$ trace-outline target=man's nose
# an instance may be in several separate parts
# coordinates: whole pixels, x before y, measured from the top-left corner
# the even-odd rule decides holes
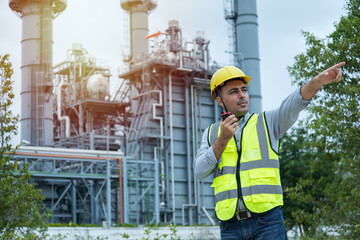
[[[240,90],[238,96],[239,99],[245,98],[245,94],[246,95],[243,91]]]

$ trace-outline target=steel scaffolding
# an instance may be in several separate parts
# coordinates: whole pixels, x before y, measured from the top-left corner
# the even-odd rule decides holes
[[[17,170],[21,170],[26,165],[32,176],[31,180],[37,183],[37,188],[42,190],[45,198],[43,203],[46,209],[52,211],[52,222],[60,222],[87,223],[100,224],[104,221],[108,221],[108,213],[106,203],[107,199],[111,201],[111,218],[120,223],[120,217],[124,214],[119,210],[122,205],[122,190],[122,173],[119,169],[122,159],[122,152],[91,151],[70,149],[35,147],[20,147],[14,157],[17,162]],[[105,184],[111,183],[111,189],[106,189]],[[106,174],[108,170],[111,174]]]

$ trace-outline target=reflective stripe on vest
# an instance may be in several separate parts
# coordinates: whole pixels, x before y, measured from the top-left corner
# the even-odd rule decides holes
[[[279,170],[279,162],[277,153],[271,147],[268,135],[264,113],[260,115],[252,115],[249,119],[244,128],[242,134],[240,162],[240,172],[241,192],[246,206],[250,211],[258,213],[264,212],[283,204]],[[227,220],[234,216],[237,202],[236,165],[238,154],[233,153],[233,159],[224,159],[224,153],[222,154],[222,160],[214,171],[214,181],[213,185],[215,194],[216,208],[215,208],[217,215],[220,220]],[[210,146],[215,142],[220,132],[220,122],[211,125],[209,129],[208,141]],[[224,152],[229,152],[234,151],[227,146]],[[236,144],[232,138],[228,143]]]

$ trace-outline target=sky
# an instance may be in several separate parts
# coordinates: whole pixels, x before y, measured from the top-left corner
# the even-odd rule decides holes
[[[346,0],[257,0],[261,86],[263,111],[271,110],[279,106],[282,100],[298,87],[291,84],[287,68],[294,63],[294,57],[306,50],[305,42],[300,31],[308,31],[323,39],[334,30],[334,25],[345,12],[344,5]],[[111,79],[113,87],[121,83],[117,77],[118,68],[124,66],[122,55],[125,42],[124,31],[124,13],[120,6],[120,0],[68,0],[66,10],[53,21],[53,66],[66,59],[67,50],[71,48],[74,42],[82,43],[83,47],[100,62],[109,66],[113,75]],[[205,31],[205,38],[211,42],[209,46],[211,59],[221,64],[227,64],[230,56],[224,52],[228,50],[228,29],[229,25],[224,18],[223,0],[157,0],[158,6],[149,14],[149,32],[164,31],[168,26],[168,20],[178,20],[185,39],[191,40],[196,37],[196,31]],[[13,79],[15,83],[14,88],[16,97],[14,103],[14,113],[20,113],[20,88],[21,76],[20,72],[21,60],[21,20],[8,6],[8,0],[0,0],[0,56],[9,53],[14,70]],[[13,141],[19,141],[18,135]]]

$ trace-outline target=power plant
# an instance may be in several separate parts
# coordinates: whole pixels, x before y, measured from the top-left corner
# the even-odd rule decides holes
[[[148,22],[149,14],[158,5],[156,0],[120,0],[120,6],[129,16],[129,34],[130,44],[122,69],[118,74],[119,87],[114,94],[110,94],[110,68],[101,65],[86,47],[86,43],[74,43],[68,51],[65,60],[52,66],[52,30],[52,20],[65,10],[68,3],[64,0],[9,0],[9,6],[22,20],[22,42],[21,139],[23,143],[16,155],[20,169],[22,163],[27,163],[32,174],[32,179],[43,192],[45,209],[52,210],[52,222],[64,222],[101,224],[105,222],[110,226],[116,223],[153,224],[170,222],[183,225],[204,224],[216,225],[214,193],[211,187],[212,179],[196,180],[193,171],[193,160],[200,145],[204,129],[214,122],[219,121],[222,109],[211,99],[209,87],[211,75],[221,66],[209,63],[210,40],[206,39],[203,31],[198,31],[195,38],[189,41],[183,39],[181,23],[176,20],[169,19],[167,28],[153,33],[149,32]],[[225,17],[232,26],[231,50],[234,63],[253,78],[249,90],[252,112],[262,112],[261,99],[256,0],[224,0]]]

